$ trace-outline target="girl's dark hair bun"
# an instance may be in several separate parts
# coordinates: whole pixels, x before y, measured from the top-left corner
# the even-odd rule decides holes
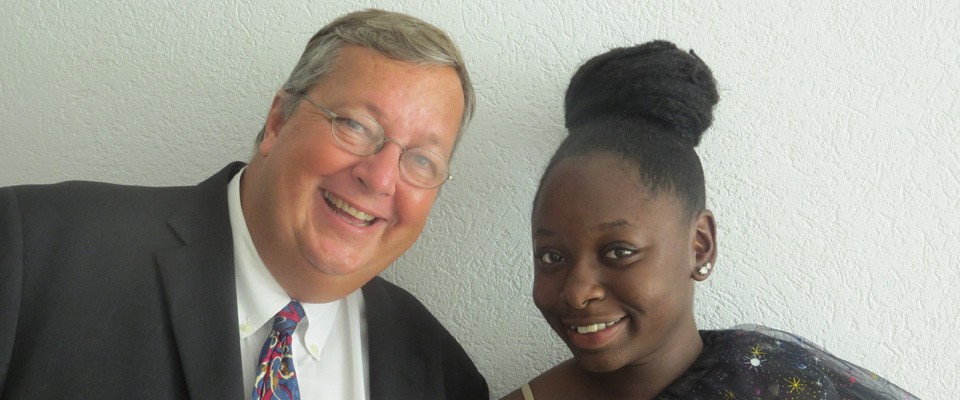
[[[698,144],[703,133],[713,122],[712,109],[719,99],[714,78],[709,68],[692,50],[688,53],[679,49],[671,42],[658,40],[630,47],[614,49],[591,59],[581,66],[572,78],[565,96],[565,125],[572,134],[589,134],[590,130],[573,130],[577,126],[602,120],[618,120],[631,124],[656,127],[652,132],[648,129],[637,130],[638,134],[670,135],[678,142],[692,147]]]

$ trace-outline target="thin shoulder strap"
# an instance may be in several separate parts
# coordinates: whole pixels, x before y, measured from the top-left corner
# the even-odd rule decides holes
[[[534,400],[534,397],[530,388],[529,383],[525,383],[521,386],[521,390],[524,400]]]

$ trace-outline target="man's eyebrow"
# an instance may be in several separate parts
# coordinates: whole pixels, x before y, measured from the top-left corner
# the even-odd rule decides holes
[[[371,102],[367,101],[361,104],[367,112],[369,114],[375,119],[377,119],[379,124],[379,120],[383,115],[383,111],[375,104]]]
[[[382,109],[372,102],[367,101],[362,104],[366,113],[372,117],[380,124],[380,121],[383,115]],[[430,147],[440,147],[441,142],[438,135],[435,132],[429,131],[424,133],[423,138]],[[390,137],[390,132],[383,128],[381,123],[381,126],[384,130],[384,134],[386,137]],[[425,147],[423,146],[413,146],[416,147]]]

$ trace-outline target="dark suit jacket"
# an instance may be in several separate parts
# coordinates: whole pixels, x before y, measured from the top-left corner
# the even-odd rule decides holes
[[[227,183],[244,164],[234,163],[197,186],[157,188],[82,182],[0,188],[0,399],[248,399],[251,388],[243,388],[236,303],[232,236],[227,205]],[[367,310],[371,399],[488,398],[486,383],[459,344],[413,295],[377,277],[362,288]]]

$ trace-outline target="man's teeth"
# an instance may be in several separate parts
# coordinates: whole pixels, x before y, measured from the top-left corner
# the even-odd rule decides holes
[[[337,207],[339,209],[358,219],[368,222],[372,221],[375,217],[358,210],[354,208],[340,199],[334,196],[328,192],[324,192],[324,197]]]
[[[576,329],[578,333],[582,334],[589,333],[594,333],[608,328],[616,324],[619,320],[606,323],[600,323],[584,326],[571,326],[571,329]]]

